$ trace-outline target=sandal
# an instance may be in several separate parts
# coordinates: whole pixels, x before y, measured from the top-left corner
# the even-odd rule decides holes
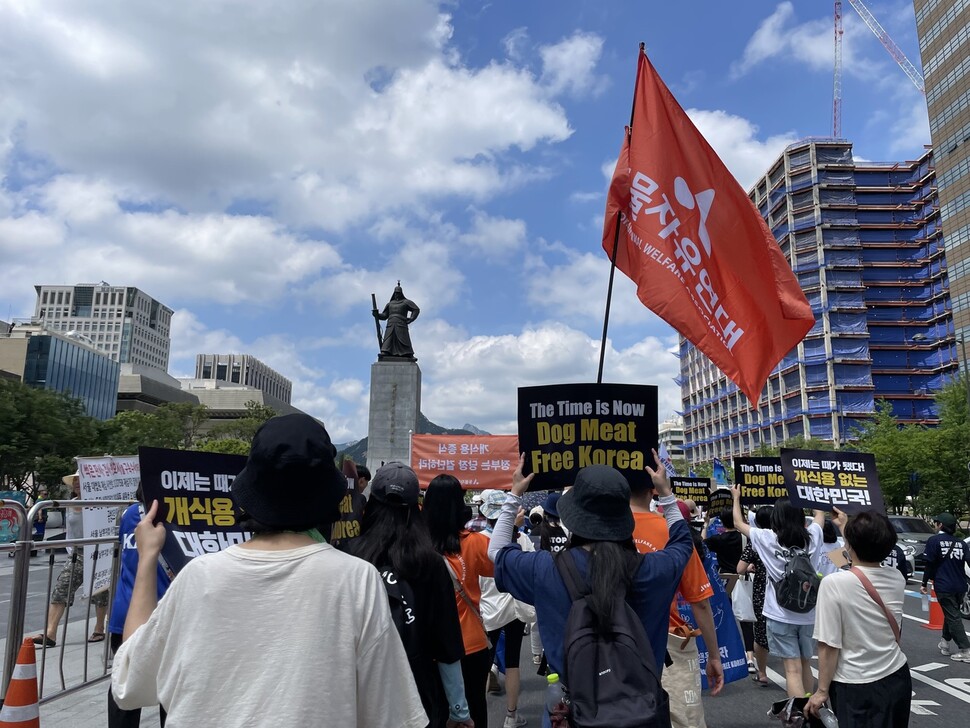
[[[751,678],[752,681],[756,683],[761,687],[768,687],[770,683],[766,677],[764,680],[760,679],[757,675],[753,675]]]
[[[38,645],[42,645],[46,647],[56,647],[56,641],[45,634],[42,635],[39,635],[33,638],[33,643]]]
[[[94,631],[88,639],[88,642],[93,643],[104,641],[105,637],[105,633],[100,631]]]

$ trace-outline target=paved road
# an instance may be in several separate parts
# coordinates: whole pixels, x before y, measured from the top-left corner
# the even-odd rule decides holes
[[[31,558],[31,562],[28,585],[28,597],[25,624],[25,633],[30,634],[41,631],[44,627],[49,596],[48,580],[49,558],[43,551],[39,555]],[[12,586],[13,559],[0,554],[0,636],[5,637],[8,623]],[[81,599],[79,594],[71,610],[70,621],[84,620],[88,602]],[[68,557],[63,553],[56,553],[52,579],[56,579]],[[92,619],[95,612],[92,607]]]
[[[954,662],[940,654],[936,647],[941,633],[923,628],[928,615],[922,612],[920,599],[907,597],[902,639],[902,646],[912,670],[915,696],[910,724],[911,728],[937,728],[942,725],[958,726],[967,724],[967,716],[970,712],[970,664]],[[707,723],[710,728],[747,728],[760,725],[771,726],[780,724],[765,717],[771,703],[785,698],[783,670],[780,660],[771,658],[769,676],[775,684],[764,689],[747,680],[727,685],[721,694],[715,698],[705,694],[704,701]],[[520,702],[520,713],[536,728],[542,724],[540,719],[544,685],[531,664],[528,643],[526,639],[523,648],[523,692]],[[489,725],[493,728],[501,728],[505,713],[505,696],[489,696]],[[908,589],[914,591],[919,588],[911,580]],[[970,633],[970,622],[965,623]]]

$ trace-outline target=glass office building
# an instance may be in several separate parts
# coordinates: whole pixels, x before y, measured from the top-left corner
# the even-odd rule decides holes
[[[104,421],[115,415],[120,371],[120,365],[108,356],[81,344],[55,335],[35,334],[28,339],[24,364],[23,381],[28,385],[64,393],[81,400],[88,415]]]

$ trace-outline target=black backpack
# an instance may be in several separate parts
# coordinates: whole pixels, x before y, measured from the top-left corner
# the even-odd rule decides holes
[[[555,563],[572,601],[564,635],[564,679],[570,705],[569,721],[572,728],[657,728],[670,726],[669,700],[662,687],[651,645],[639,617],[624,598],[614,601],[611,630],[601,635],[595,628],[596,617],[585,599],[590,592],[587,582],[578,571],[572,551],[567,550],[555,555]],[[643,556],[631,553],[630,564],[634,576],[641,565]]]
[[[379,570],[387,593],[392,620],[400,636],[409,661],[413,661],[419,654],[419,639],[414,608],[415,601],[413,592],[408,582],[398,577],[390,566]]]
[[[784,573],[780,581],[773,582],[777,602],[780,607],[796,613],[806,613],[812,611],[816,606],[818,591],[821,579],[805,551],[798,548],[792,548],[785,565]]]

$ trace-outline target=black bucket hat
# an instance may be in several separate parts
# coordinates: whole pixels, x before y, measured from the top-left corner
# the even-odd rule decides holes
[[[557,506],[560,519],[569,531],[583,538],[598,541],[624,541],[632,536],[635,524],[630,505],[630,489],[626,478],[614,468],[603,465],[592,465],[581,469],[574,480],[574,486],[560,497]]]
[[[290,414],[269,419],[256,431],[246,465],[232,483],[231,490],[237,505],[250,517],[264,526],[290,530],[301,530],[315,527],[339,519],[339,504],[348,489],[347,479],[337,468],[334,461],[336,451],[324,426],[306,414]]]

